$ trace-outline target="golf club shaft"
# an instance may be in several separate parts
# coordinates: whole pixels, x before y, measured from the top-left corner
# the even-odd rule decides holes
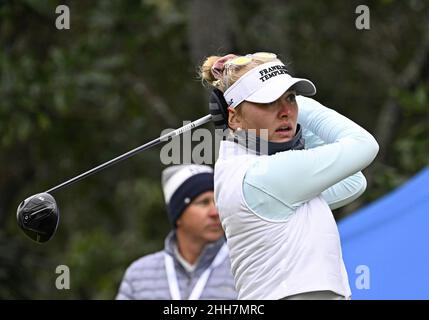
[[[46,191],[47,193],[51,193],[65,187],[70,185],[91,175],[121,161],[131,157],[140,152],[148,149],[164,141],[169,141],[173,138],[185,132],[209,122],[212,120],[212,115],[209,114],[184,126],[153,140],[111,160],[104,163],[75,177],[64,182]]]

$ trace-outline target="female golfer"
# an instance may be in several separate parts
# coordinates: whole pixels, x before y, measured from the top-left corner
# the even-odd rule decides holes
[[[213,56],[206,59],[201,68],[202,79],[221,91],[228,106],[228,124],[231,138],[221,142],[219,156],[215,166],[215,200],[227,239],[232,270],[240,299],[349,299],[351,294],[346,271],[342,257],[339,233],[331,210],[349,203],[362,194],[366,187],[366,181],[360,171],[369,165],[377,154],[379,147],[372,135],[351,120],[307,97],[315,94],[316,88],[309,80],[292,77],[274,53],[257,53],[244,56],[229,55],[222,57]]]

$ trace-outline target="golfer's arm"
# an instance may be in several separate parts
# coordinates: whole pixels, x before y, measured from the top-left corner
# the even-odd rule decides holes
[[[350,203],[355,200],[362,195],[365,190],[367,185],[365,176],[360,172],[359,172],[351,176],[350,176],[322,192],[322,196],[328,204],[332,211],[333,210],[342,207]]]
[[[328,204],[332,210],[339,208],[346,205],[350,203],[359,197],[365,190],[367,185],[365,176],[360,171],[344,179],[322,192],[322,196]],[[305,140],[306,149],[310,149],[327,144],[323,141],[319,137],[312,132],[306,128],[303,128],[303,136]]]
[[[256,193],[258,190],[270,197],[276,199],[291,208],[295,208],[319,195],[324,191],[363,169],[371,163],[378,151],[378,145],[374,138],[365,130],[352,121],[334,111],[323,106],[316,101],[308,98],[301,98],[299,102],[300,122],[303,127],[307,128],[328,144],[307,150],[300,150],[281,152],[271,156],[263,156],[258,158],[251,167],[247,170],[243,186],[245,194]],[[335,187],[328,194],[335,199],[335,192],[342,188]],[[342,201],[334,201],[336,206],[340,205]],[[360,192],[356,192],[354,196],[358,196]]]

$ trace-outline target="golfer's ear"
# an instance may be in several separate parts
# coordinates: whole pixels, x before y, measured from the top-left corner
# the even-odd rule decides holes
[[[237,128],[242,126],[241,123],[242,121],[240,113],[237,110],[237,109],[229,107],[228,110],[228,124],[231,129],[236,130]]]

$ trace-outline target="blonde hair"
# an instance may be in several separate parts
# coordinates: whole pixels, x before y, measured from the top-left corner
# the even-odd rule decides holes
[[[259,65],[272,61],[277,60],[277,58],[271,58],[265,59],[261,57],[256,58],[252,58],[251,62],[245,65],[241,66],[231,65],[223,68],[222,75],[220,79],[215,78],[212,72],[212,68],[216,61],[222,58],[221,56],[210,56],[205,59],[199,70],[199,74],[203,84],[207,84],[220,90],[224,92],[231,86],[244,74]],[[230,60],[236,58],[233,56]]]

